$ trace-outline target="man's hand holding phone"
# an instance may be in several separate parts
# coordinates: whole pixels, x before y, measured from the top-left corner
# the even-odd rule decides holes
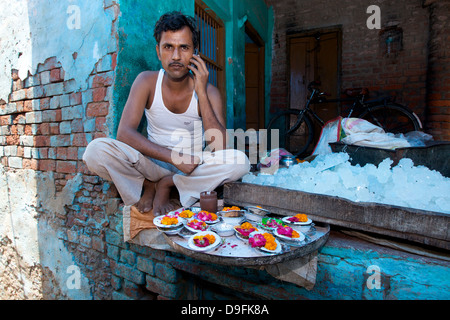
[[[195,86],[195,90],[198,95],[202,93],[203,89],[206,94],[206,88],[208,81],[209,76],[209,72],[207,68],[205,63],[199,54],[198,49],[195,49],[194,54],[190,60],[191,64],[186,67],[193,73]]]

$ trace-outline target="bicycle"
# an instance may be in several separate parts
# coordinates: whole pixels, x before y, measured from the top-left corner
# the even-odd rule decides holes
[[[311,109],[310,104],[340,102],[353,102],[347,117],[350,117],[354,112],[359,113],[359,117],[368,121],[380,127],[386,132],[395,133],[405,133],[422,129],[422,125],[420,120],[416,114],[403,105],[396,103],[392,97],[383,97],[368,101],[365,100],[368,94],[368,90],[364,88],[357,92],[356,94],[348,92],[349,98],[331,99],[325,98],[328,94],[319,90],[320,82],[314,81],[308,85],[308,90],[311,92],[304,109],[289,109],[283,110],[278,113],[272,118],[267,127],[269,134],[271,129],[279,129],[280,145],[297,157],[303,155],[308,149],[314,137],[314,132],[313,119],[320,123],[322,128],[326,123]]]

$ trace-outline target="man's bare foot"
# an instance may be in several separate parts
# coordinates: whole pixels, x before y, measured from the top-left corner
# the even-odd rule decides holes
[[[162,215],[176,209],[174,205],[170,201],[170,193],[171,189],[174,185],[173,178],[172,176],[167,176],[163,178],[158,182],[157,182],[155,187],[156,191],[153,201],[153,212],[155,216]]]
[[[139,201],[134,205],[139,211],[144,213],[148,212],[153,208],[153,204],[156,191],[155,188],[156,183],[145,179],[143,183],[143,192],[141,197]]]

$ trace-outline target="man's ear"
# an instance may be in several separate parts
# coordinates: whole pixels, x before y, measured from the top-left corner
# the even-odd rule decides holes
[[[157,55],[159,60],[161,61],[160,51],[159,44],[156,45],[156,49]]]

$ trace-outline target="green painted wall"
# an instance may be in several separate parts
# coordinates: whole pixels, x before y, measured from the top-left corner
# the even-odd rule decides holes
[[[118,29],[119,45],[114,92],[114,109],[110,114],[110,125],[112,129],[112,136],[116,135],[118,124],[132,84],[137,75],[144,70],[158,70],[161,66],[155,51],[156,42],[153,38],[153,28],[155,23],[164,12],[179,10],[190,15],[194,16],[194,1],[154,0],[119,0],[120,10]],[[225,45],[226,69],[226,104],[227,128],[245,128],[245,67],[244,63],[245,47],[245,30],[243,23],[248,20],[266,43],[266,65],[265,69],[266,87],[266,116],[269,109],[270,76],[271,72],[271,52],[273,21],[273,12],[271,8],[267,8],[263,0],[204,0],[205,4],[212,9],[225,25],[226,33]]]

